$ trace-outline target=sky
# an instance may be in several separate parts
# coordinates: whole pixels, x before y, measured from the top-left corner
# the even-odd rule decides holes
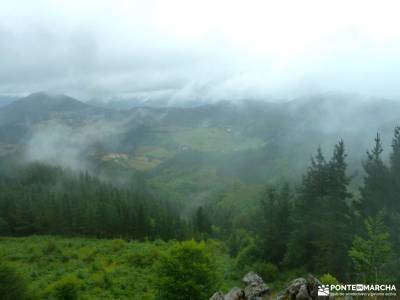
[[[277,1],[173,0],[115,0],[111,1],[93,0],[66,1],[60,0],[0,0],[0,93],[18,95],[38,91],[68,94],[82,99],[101,98],[130,98],[208,101],[252,99],[271,100],[287,99],[312,94],[331,92],[355,93],[367,96],[400,99],[400,34],[399,1],[367,1],[281,0]]]

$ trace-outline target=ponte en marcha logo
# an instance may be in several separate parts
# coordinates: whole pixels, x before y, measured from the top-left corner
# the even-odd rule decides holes
[[[396,285],[392,284],[333,284],[329,285],[318,285],[318,297],[338,296],[384,296],[388,297],[393,296],[397,296]]]

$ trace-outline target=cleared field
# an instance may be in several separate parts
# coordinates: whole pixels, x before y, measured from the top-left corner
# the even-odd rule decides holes
[[[223,152],[236,151],[256,148],[263,145],[264,143],[260,138],[248,138],[236,133],[229,128],[217,128],[213,127],[201,128],[188,128],[176,127],[169,130],[175,142],[183,149],[187,148],[207,152]]]

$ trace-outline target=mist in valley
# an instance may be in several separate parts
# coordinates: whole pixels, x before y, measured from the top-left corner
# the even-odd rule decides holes
[[[397,13],[400,4],[394,1],[336,1],[331,3],[309,0],[294,3],[290,1],[149,1],[18,1],[0,2],[0,239],[0,294],[11,295],[6,299],[109,299],[194,300],[248,299],[318,299],[317,286],[350,283],[388,285],[400,288],[400,126],[400,90],[396,79],[400,77],[400,29]]]

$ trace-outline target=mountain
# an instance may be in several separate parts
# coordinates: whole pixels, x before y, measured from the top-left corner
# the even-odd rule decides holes
[[[67,167],[92,168],[99,174],[109,176],[110,172],[129,171],[146,172],[154,184],[171,186],[184,198],[203,198],[222,182],[236,179],[253,183],[276,181],[283,177],[289,180],[298,180],[318,146],[327,152],[342,137],[349,155],[349,170],[356,179],[362,170],[360,162],[364,157],[365,151],[370,148],[377,130],[381,133],[387,155],[394,127],[400,122],[400,102],[384,99],[366,99],[351,95],[330,94],[316,95],[283,102],[244,101],[236,102],[224,101],[188,107],[152,107],[144,106],[123,110],[117,110],[94,106],[64,95],[52,95],[45,93],[36,93],[17,100],[0,110],[0,144],[10,152],[16,144],[25,149],[31,159],[52,163],[58,163]],[[204,189],[186,188],[203,185]]]
[[[19,99],[6,106],[0,110],[0,125],[1,125],[22,121],[30,123],[38,122],[38,121],[52,117],[55,114],[63,114],[63,115],[75,112],[84,111],[94,111],[95,109],[91,106],[65,95],[53,95],[42,92],[38,92]]]
[[[64,95],[54,95],[42,92],[38,92],[14,101],[4,107],[0,108],[0,141],[10,143],[19,143],[25,138],[27,133],[36,125],[42,122],[50,120],[58,120],[68,122],[72,122],[76,121],[80,122],[93,116],[104,117],[107,112],[106,110],[90,106],[71,97]]]
[[[14,101],[18,99],[19,98],[14,96],[0,95],[0,108],[6,106]]]

